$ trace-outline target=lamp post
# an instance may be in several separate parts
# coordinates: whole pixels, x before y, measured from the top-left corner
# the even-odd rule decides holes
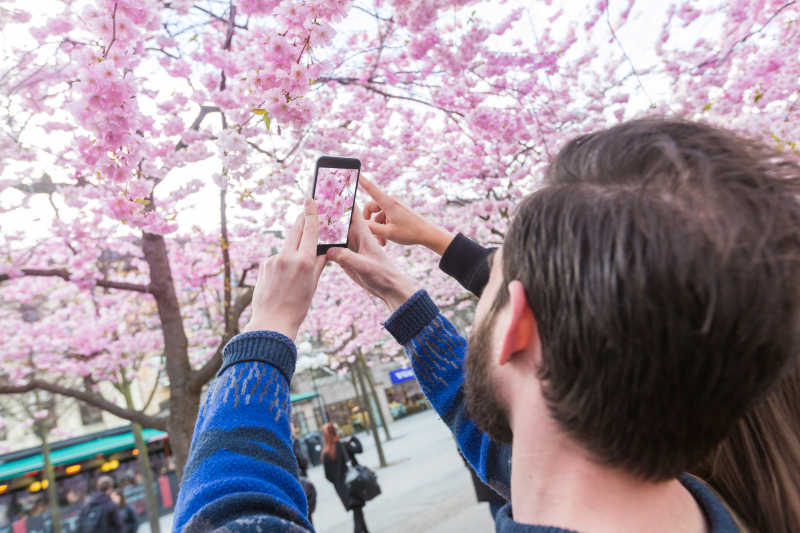
[[[315,393],[316,393],[323,424],[328,424],[328,419],[326,410],[324,400],[318,389],[315,378],[315,371],[319,368],[325,369],[325,367],[322,366],[318,367],[312,367],[311,372],[312,385]]]

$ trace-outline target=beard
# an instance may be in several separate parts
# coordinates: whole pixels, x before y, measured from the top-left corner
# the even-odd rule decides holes
[[[488,434],[493,441],[503,443],[511,443],[513,436],[505,409],[498,400],[491,374],[489,365],[491,350],[490,340],[491,332],[495,322],[496,313],[492,312],[482,323],[477,324],[468,340],[466,366],[465,391],[468,412],[470,417],[478,428]]]

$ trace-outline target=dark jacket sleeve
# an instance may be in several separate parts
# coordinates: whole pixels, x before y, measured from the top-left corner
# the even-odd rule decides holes
[[[363,452],[363,447],[359,439],[355,436],[351,436],[347,443],[347,449],[351,457],[356,454],[359,454]]]
[[[455,279],[465,288],[477,296],[480,296],[489,279],[490,266],[487,257],[496,249],[484,247],[460,233],[458,233],[443,254],[439,263],[440,269],[447,274]]]

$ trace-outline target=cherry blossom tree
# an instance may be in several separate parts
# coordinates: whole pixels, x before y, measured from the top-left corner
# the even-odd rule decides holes
[[[591,5],[463,0],[142,0],[42,1],[38,11],[20,1],[0,1],[2,32],[16,36],[0,58],[0,102],[2,106],[0,222],[3,227],[2,299],[15,317],[2,329],[4,382],[9,387],[39,387],[37,375],[85,375],[107,380],[139,348],[161,352],[172,395],[168,420],[160,421],[109,401],[81,383],[57,390],[149,427],[167,427],[179,469],[184,463],[202,389],[219,368],[223,347],[247,317],[256,263],[274,250],[304,195],[310,194],[313,163],[319,154],[359,157],[364,173],[431,219],[487,243],[500,243],[516,200],[538,187],[544,166],[566,139],[646,113],[665,113],[716,122],[747,131],[787,150],[796,150],[800,37],[797,0],[680,1],[658,7],[649,2],[599,0]],[[334,267],[328,267],[301,335],[334,348],[330,366],[353,364],[358,348],[370,359],[394,355],[380,326],[386,312]],[[456,284],[435,271],[433,255],[421,249],[394,248],[393,252],[449,312],[461,311],[471,300]],[[124,309],[149,307],[149,329],[127,328]],[[28,322],[26,313],[57,317]]]

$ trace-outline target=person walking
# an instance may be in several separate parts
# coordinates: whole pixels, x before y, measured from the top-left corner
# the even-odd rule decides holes
[[[123,526],[119,511],[110,496],[113,490],[114,482],[110,476],[105,475],[98,478],[95,490],[87,499],[79,514],[78,532],[83,533],[102,533],[112,531],[122,531]]]
[[[308,456],[305,452],[299,439],[299,433],[295,425],[292,423],[292,449],[297,461],[299,475],[299,479],[306,497],[308,505],[308,521],[313,524],[313,513],[316,507],[316,499],[317,495],[315,486],[308,477],[308,472],[309,460]]]
[[[354,533],[368,533],[363,512],[365,502],[361,499],[350,494],[345,482],[348,459],[354,465],[359,464],[354,455],[363,451],[360,441],[354,436],[347,440],[346,445],[341,442],[336,427],[329,422],[323,428],[324,445],[322,454],[325,473],[326,478],[333,484],[346,510],[352,510],[354,521]]]
[[[138,529],[138,515],[134,508],[127,502],[124,495],[121,490],[116,490],[111,493],[111,500],[118,506],[120,516],[122,523],[122,533],[136,533]]]

